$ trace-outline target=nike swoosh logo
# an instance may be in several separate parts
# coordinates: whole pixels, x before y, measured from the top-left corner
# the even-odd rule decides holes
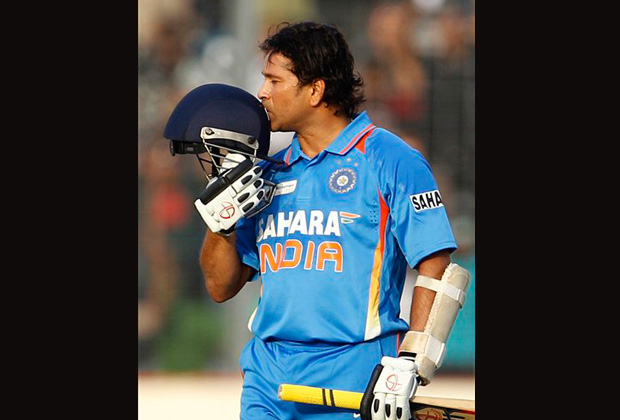
[[[354,413],[353,416],[355,418],[360,418],[361,416],[361,414],[359,413]]]

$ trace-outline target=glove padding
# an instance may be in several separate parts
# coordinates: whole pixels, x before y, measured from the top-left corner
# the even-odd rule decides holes
[[[384,356],[381,361],[383,368],[374,386],[373,392],[374,396],[371,407],[371,420],[411,420],[410,400],[414,395],[418,385],[418,380],[415,363],[409,359],[401,358],[395,358]]]
[[[257,166],[252,166],[250,160],[239,160],[239,165],[227,165],[228,169],[219,176],[211,180],[199,199],[194,202],[195,206],[205,222],[212,232],[227,235],[233,232],[239,219],[252,212],[262,203],[262,199],[268,194],[268,189],[272,187],[265,185],[265,181],[261,179],[262,169]]]

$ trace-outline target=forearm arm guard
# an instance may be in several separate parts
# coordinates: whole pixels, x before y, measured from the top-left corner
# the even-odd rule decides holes
[[[406,335],[400,347],[399,356],[413,358],[417,366],[417,370],[422,385],[427,385],[433,377],[435,372],[441,365],[445,356],[446,343],[460,309],[464,304],[467,290],[469,286],[471,277],[469,272],[456,264],[450,264],[446,269],[441,280],[434,279],[419,274],[414,287],[422,287],[435,291],[436,293],[425,328],[423,332],[409,331]]]

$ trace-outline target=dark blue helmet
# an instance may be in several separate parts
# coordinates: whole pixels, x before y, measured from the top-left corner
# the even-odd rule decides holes
[[[270,145],[270,124],[265,110],[257,98],[240,88],[223,84],[206,84],[193,89],[179,102],[170,116],[162,136],[170,140],[170,149],[172,154],[195,154],[208,153],[215,168],[220,168],[226,152],[244,154],[253,160],[257,158],[271,160],[267,157]]]

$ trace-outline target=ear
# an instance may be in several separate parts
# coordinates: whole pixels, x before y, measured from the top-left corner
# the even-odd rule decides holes
[[[316,107],[322,102],[325,91],[325,81],[321,79],[316,79],[311,83],[310,101],[310,105]]]

